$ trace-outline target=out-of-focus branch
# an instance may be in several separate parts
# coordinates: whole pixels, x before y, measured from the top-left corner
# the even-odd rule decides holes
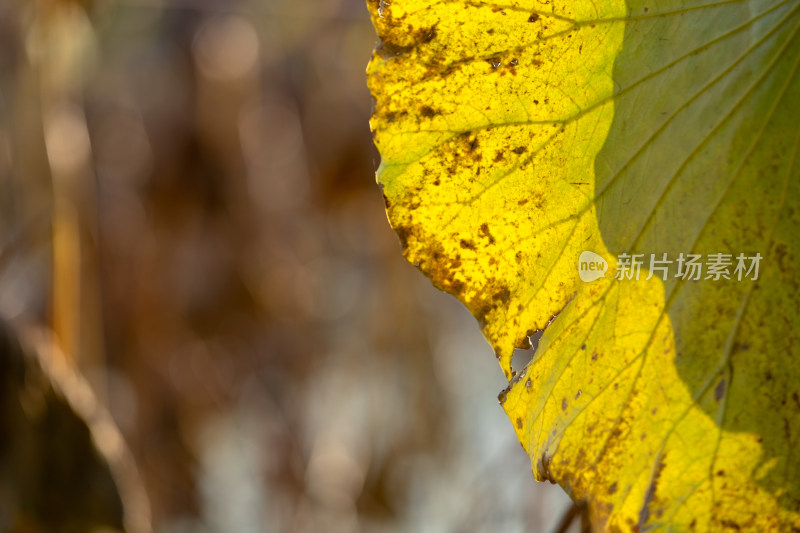
[[[576,521],[576,520],[580,520],[580,533],[592,533],[592,530],[588,515],[588,510],[585,502],[574,502],[567,510],[562,517],[554,533],[567,533]]]
[[[77,354],[81,354],[80,368],[103,365],[102,338],[94,338],[102,333],[101,315],[97,308],[99,293],[95,261],[84,235],[94,232],[94,186],[91,142],[83,106],[84,86],[96,63],[97,47],[94,31],[84,8],[80,3],[49,0],[38,0],[31,3],[31,20],[28,30],[28,61],[35,78],[44,143],[50,172],[52,192],[52,328],[65,357],[76,360]],[[96,383],[95,389],[102,397],[106,396],[104,388]]]
[[[116,526],[118,521],[128,533],[148,533],[152,531],[149,501],[131,453],[107,410],[98,402],[87,382],[60,352],[50,333],[40,328],[27,328],[19,332],[3,321],[0,325],[0,375],[4,396],[0,432],[14,437],[0,445],[0,464],[4,465],[3,472],[12,471],[11,479],[0,479],[0,486],[9,483],[16,494],[16,509],[4,510],[13,522],[5,525],[15,530],[22,524],[34,531],[45,531],[48,527],[87,526]],[[105,480],[109,475],[114,484],[109,486]],[[108,492],[115,486],[118,496]],[[87,429],[90,439],[82,438]],[[116,509],[121,503],[121,517]]]

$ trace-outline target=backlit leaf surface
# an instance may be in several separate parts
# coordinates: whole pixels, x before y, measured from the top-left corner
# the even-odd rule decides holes
[[[788,0],[530,0],[500,4],[467,1],[385,0],[368,4],[381,41],[368,68],[369,85],[376,101],[371,125],[383,160],[378,173],[391,223],[399,235],[406,257],[439,287],[460,299],[479,321],[511,383],[500,398],[538,477],[560,483],[574,498],[588,501],[594,527],[610,531],[788,531],[800,529],[800,319],[800,160],[800,1]],[[682,280],[671,270],[666,280],[644,268],[638,280],[615,280],[616,257],[623,253],[678,257],[680,253],[762,255],[757,279]],[[579,280],[578,257],[587,249],[609,260],[608,275],[589,284]],[[531,363],[524,369],[511,369],[511,355],[536,329],[546,329]]]

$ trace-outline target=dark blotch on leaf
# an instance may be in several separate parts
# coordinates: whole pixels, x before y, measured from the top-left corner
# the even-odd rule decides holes
[[[491,234],[489,230],[488,224],[484,222],[485,223],[482,223],[479,229],[479,235],[488,239],[490,244],[494,244],[495,243],[495,239],[494,238]]]
[[[386,59],[407,53],[414,49],[414,45],[402,45],[392,41],[390,35],[386,35],[376,48],[375,53],[380,57]]]
[[[471,139],[468,145],[468,149],[471,153],[477,149],[479,143],[478,142],[477,136]]]
[[[388,122],[393,122],[400,118],[407,115],[407,111],[389,111],[384,115],[386,118]]]
[[[539,16],[538,14],[534,13],[533,15],[532,13],[528,19],[528,22],[534,22],[538,21],[540,17]]]
[[[508,302],[510,298],[510,292],[508,288],[504,287],[493,295],[493,299],[498,300],[504,303]]]
[[[539,460],[537,465],[539,474],[542,480],[550,481],[553,485],[557,481],[554,479],[550,470],[550,464],[551,458],[547,457],[546,452],[543,452]]]
[[[424,117],[429,118],[433,117],[438,114],[437,113],[436,111],[429,106],[425,105],[420,108],[420,114]]]
[[[403,250],[406,250],[408,247],[409,237],[414,234],[411,228],[403,226],[399,226],[394,228],[397,235],[399,239]]]
[[[511,389],[511,385],[510,385],[504,389],[499,393],[498,398],[500,405],[503,405],[506,399],[507,394],[510,390]],[[498,357],[499,359],[499,354]]]
[[[650,506],[653,501],[654,503],[658,483],[661,473],[665,466],[663,459],[659,461],[659,462],[646,492],[644,501],[639,513],[638,530],[643,531],[650,517]]]
[[[714,393],[715,399],[719,402],[723,398],[726,388],[726,383],[725,379],[722,379],[715,388]]]
[[[464,282],[460,280],[453,280],[450,285],[450,289],[455,293],[460,293],[464,290],[465,286]]]
[[[419,30],[418,36],[419,42],[423,44],[431,42],[435,38],[437,34],[436,25],[429,28]]]
[[[381,34],[381,41],[375,51],[378,56],[384,58],[389,58],[408,53],[420,45],[431,42],[437,36],[436,25],[427,28],[423,28],[409,33],[396,30],[386,32]],[[410,35],[412,42],[408,41]]]

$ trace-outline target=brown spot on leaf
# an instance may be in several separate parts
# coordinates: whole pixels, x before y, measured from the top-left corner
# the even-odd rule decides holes
[[[643,531],[649,519],[651,510],[650,507],[655,500],[655,496],[659,479],[662,472],[665,466],[663,459],[659,458],[659,461],[648,487],[642,507],[639,514],[638,530]]]
[[[468,139],[467,150],[469,152],[473,152],[478,148],[479,144],[478,139],[476,135],[467,134],[467,141]]]
[[[375,49],[375,53],[380,57],[386,59],[394,57],[408,53],[415,48],[416,44],[402,44],[398,41],[394,41],[392,33],[383,36],[381,41]]]
[[[457,295],[464,291],[465,286],[464,282],[460,280],[453,280],[450,285],[450,287],[454,294]]]
[[[402,226],[398,226],[394,228],[394,229],[400,241],[402,249],[404,250],[408,249],[409,243],[409,238],[413,235],[413,231],[410,227]]]
[[[483,237],[488,239],[490,244],[494,244],[495,240],[490,231],[488,224],[485,222],[481,224],[478,234]]]
[[[517,428],[521,430],[523,426],[523,424],[522,419],[518,417],[516,420],[516,424]]]
[[[426,44],[430,42],[437,36],[436,24],[428,28],[418,30],[416,37],[417,42],[421,44]]]
[[[714,393],[715,398],[717,402],[721,401],[725,393],[726,387],[726,380],[722,379],[715,388]]]
[[[735,342],[732,348],[732,353],[736,353],[742,351],[748,350],[750,346],[748,345],[750,344],[745,344],[737,342]]]
[[[388,122],[393,122],[402,117],[407,115],[409,113],[406,111],[387,111],[384,115]],[[376,116],[381,114],[380,110],[376,110]]]
[[[534,13],[535,14],[531,14],[528,19],[528,22],[532,23],[538,21],[540,17],[539,16],[538,14]]]
[[[481,305],[474,311],[474,315],[478,321],[480,326],[483,327],[488,323],[487,317],[491,312],[494,308],[491,304],[487,303]],[[498,359],[501,356],[497,355]]]
[[[409,25],[404,25],[398,21],[393,21],[390,11],[384,13],[383,19],[386,23],[379,26],[379,35],[381,40],[378,46],[375,50],[375,54],[379,57],[386,59],[409,53],[422,45],[429,43],[435,39],[437,35],[437,28],[435,24],[429,27],[417,29]]]
[[[551,458],[547,456],[545,452],[543,452],[537,463],[537,470],[541,481],[549,481],[554,485],[557,481],[553,478],[552,473],[550,469]]]
[[[473,250],[477,249],[474,241],[470,239],[461,239],[460,242],[460,247],[466,249]]]
[[[437,115],[437,113],[434,109],[429,106],[425,105],[423,105],[420,109],[420,113],[423,117],[430,118],[431,118]]]
[[[503,287],[502,289],[496,292],[493,296],[493,300],[498,300],[505,304],[509,302],[510,296],[510,292],[507,287]]]
[[[503,405],[506,399],[507,394],[510,390],[512,385],[510,384],[498,394],[498,398],[500,405]]]

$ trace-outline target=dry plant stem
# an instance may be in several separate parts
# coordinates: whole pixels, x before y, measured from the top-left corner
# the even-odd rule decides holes
[[[108,464],[123,505],[123,523],[127,533],[152,533],[150,504],[141,478],[131,452],[110,414],[97,400],[90,386],[62,354],[51,333],[43,329],[30,327],[20,333],[22,346],[26,356],[36,360],[48,378],[54,389],[86,423],[91,433],[93,442]]]

